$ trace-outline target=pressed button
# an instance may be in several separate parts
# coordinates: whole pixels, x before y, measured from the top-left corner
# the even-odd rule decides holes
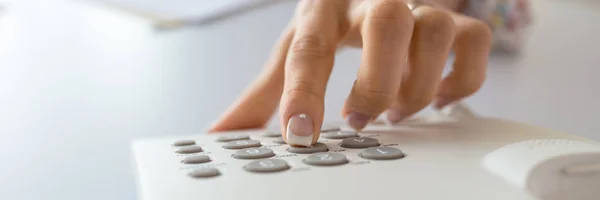
[[[283,171],[289,169],[290,167],[287,162],[281,159],[263,159],[265,160],[260,160],[254,161],[244,166],[244,169],[251,172],[262,173],[269,173]]]
[[[347,148],[351,148],[356,149],[373,147],[378,146],[380,145],[377,139],[365,137],[357,137],[353,138],[347,138],[341,141],[341,147]]]
[[[359,154],[359,156],[367,159],[378,160],[388,160],[399,159],[405,157],[405,154],[399,149],[391,147],[372,147],[364,150]]]
[[[261,145],[260,141],[254,140],[241,140],[237,141],[232,141],[224,145],[223,144],[223,148],[228,149],[241,149],[253,147],[260,147]]]
[[[328,150],[328,148],[325,144],[321,143],[316,143],[316,144],[310,147],[294,147],[290,146],[287,150],[288,152],[300,154],[309,154],[321,152],[327,152]]]
[[[274,152],[271,149],[267,148],[248,148],[250,149],[245,149],[236,151],[233,155],[234,158],[241,159],[258,159],[267,158],[275,156]]]
[[[305,159],[304,158],[303,162],[310,165],[321,166],[329,166],[340,165],[348,163],[348,161],[345,155],[339,153],[327,152],[325,153],[317,153],[310,155]]]

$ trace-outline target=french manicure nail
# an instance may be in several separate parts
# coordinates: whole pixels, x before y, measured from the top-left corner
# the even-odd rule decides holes
[[[298,146],[303,146],[307,147],[312,146],[313,136],[313,121],[308,115],[304,114],[299,114],[291,117],[288,122],[286,138],[288,144]]]
[[[371,117],[362,113],[354,112],[348,115],[346,119],[346,123],[356,130],[361,130],[366,127],[366,126],[369,122],[371,119]]]
[[[407,116],[399,109],[388,109],[388,110],[386,113],[387,120],[392,124],[395,124],[399,122],[405,118]]]

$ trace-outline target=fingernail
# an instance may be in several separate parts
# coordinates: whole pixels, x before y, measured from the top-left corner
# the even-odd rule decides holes
[[[434,108],[439,110],[443,108],[454,101],[453,99],[449,98],[440,98],[438,99],[437,99],[434,105]]]
[[[291,117],[288,122],[286,138],[288,144],[298,146],[303,146],[307,147],[312,146],[313,136],[313,121],[308,115],[304,114],[299,114]]]
[[[405,118],[407,116],[399,109],[388,109],[388,110],[386,113],[387,120],[392,124],[398,123],[399,122]]]
[[[346,119],[346,123],[356,130],[361,130],[366,127],[366,126],[369,122],[371,119],[371,117],[367,115],[361,113],[353,112],[348,115]]]

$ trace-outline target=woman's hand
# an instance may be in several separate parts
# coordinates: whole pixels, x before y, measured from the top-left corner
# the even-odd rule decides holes
[[[433,102],[435,107],[440,108],[450,103],[474,94],[484,82],[492,35],[487,25],[477,20],[456,13],[444,6],[419,6],[412,11],[403,0],[301,0],[297,7],[296,14],[282,35],[263,71],[259,77],[230,109],[210,128],[212,132],[251,128],[260,128],[266,124],[278,106],[283,137],[289,145],[309,146],[317,142],[323,121],[325,89],[333,66],[336,49],[341,46],[347,46],[363,48],[362,60],[356,80],[342,110],[342,115],[350,126],[358,130],[364,128],[369,122],[385,112],[389,121],[395,124],[421,110]],[[456,53],[452,72],[446,77],[442,77],[443,69],[451,49]]]

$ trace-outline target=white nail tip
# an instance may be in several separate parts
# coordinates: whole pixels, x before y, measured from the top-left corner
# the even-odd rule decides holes
[[[312,136],[298,136],[288,131],[287,136],[287,143],[291,145],[295,145],[309,147],[312,145]]]
[[[308,147],[312,146],[312,135],[306,136],[301,136],[294,134],[292,130],[290,128],[291,123],[288,123],[288,125],[286,133],[286,140],[289,145],[295,145]],[[306,115],[303,114],[298,117],[302,118],[306,118]]]

